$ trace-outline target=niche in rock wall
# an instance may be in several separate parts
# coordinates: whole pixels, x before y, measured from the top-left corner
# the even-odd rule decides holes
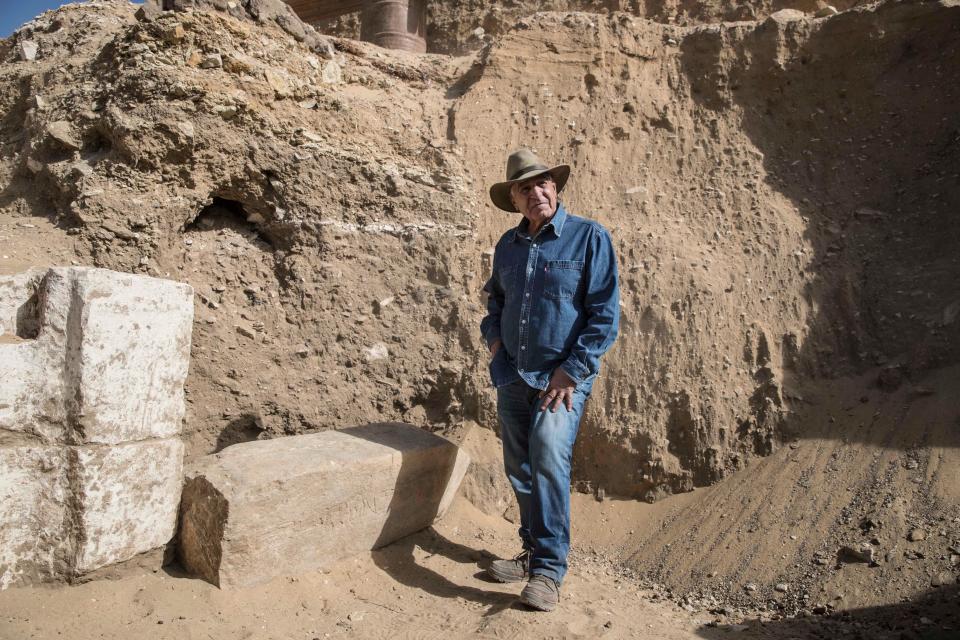
[[[267,248],[272,244],[259,225],[252,221],[253,216],[249,213],[241,202],[213,196],[212,202],[203,208],[191,222],[186,225],[184,229],[185,233],[208,232],[222,232],[229,231],[239,234],[255,244],[262,244],[262,248]]]

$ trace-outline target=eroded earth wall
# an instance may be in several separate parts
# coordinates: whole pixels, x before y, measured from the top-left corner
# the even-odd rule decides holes
[[[409,56],[338,38],[332,51],[306,47],[274,21],[210,10],[151,13],[115,1],[47,13],[0,45],[4,199],[12,261],[54,257],[187,281],[196,291],[191,374],[187,381],[187,444],[191,454],[209,453],[234,442],[388,419],[458,434],[471,421],[496,430],[479,322],[490,247],[516,221],[493,208],[485,195],[511,149],[529,144],[548,160],[573,164],[573,177],[563,196],[573,211],[597,219],[614,233],[623,279],[623,330],[590,400],[576,453],[575,470],[580,485],[650,500],[713,482],[798,435],[790,411],[803,400],[794,383],[886,367],[892,381],[957,361],[957,168],[958,5],[948,2],[882,3],[819,19],[789,9],[757,22],[694,26],[664,25],[627,14],[543,13],[523,20],[473,57]]]
[[[865,3],[860,0],[838,0],[830,3],[819,0],[762,0],[747,2],[727,0],[550,0],[544,1],[516,0],[505,2],[494,0],[468,0],[459,2],[427,1],[427,50],[433,53],[463,54],[469,52],[527,22],[526,18],[540,12],[581,12],[603,15],[619,12],[661,23],[687,26],[706,23],[761,20],[780,9],[795,9],[814,15],[829,15]],[[344,37],[358,38],[360,34],[359,12],[338,18],[322,21],[316,25],[321,32]]]

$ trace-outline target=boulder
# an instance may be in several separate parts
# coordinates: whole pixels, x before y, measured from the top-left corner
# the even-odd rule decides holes
[[[292,575],[318,570],[346,557],[383,546],[432,524],[449,506],[470,461],[465,453],[447,440],[417,428],[392,422],[334,431],[238,444],[203,459],[186,470],[177,549],[185,569],[220,587],[251,586],[281,575]]]

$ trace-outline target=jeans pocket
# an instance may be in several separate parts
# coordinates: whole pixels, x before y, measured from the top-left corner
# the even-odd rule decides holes
[[[544,277],[544,296],[551,299],[560,300],[572,298],[579,287],[584,263],[581,261],[555,260],[546,262]]]

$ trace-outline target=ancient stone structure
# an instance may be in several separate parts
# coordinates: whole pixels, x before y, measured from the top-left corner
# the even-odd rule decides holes
[[[448,441],[423,430],[399,423],[383,423],[336,431],[237,444],[204,459],[186,471],[178,545],[182,563],[190,571],[219,586],[247,586],[267,581],[273,577],[314,571],[353,554],[381,547],[431,524],[448,507],[470,463],[467,454]]]
[[[426,0],[288,0],[288,3],[305,22],[312,23],[361,10],[361,39],[383,47],[421,53],[426,51]]]
[[[0,587],[79,575],[165,544],[174,533],[182,476],[183,445],[178,437],[184,412],[183,386],[189,361],[193,309],[191,287],[179,283],[91,268],[53,268],[0,278]]]

